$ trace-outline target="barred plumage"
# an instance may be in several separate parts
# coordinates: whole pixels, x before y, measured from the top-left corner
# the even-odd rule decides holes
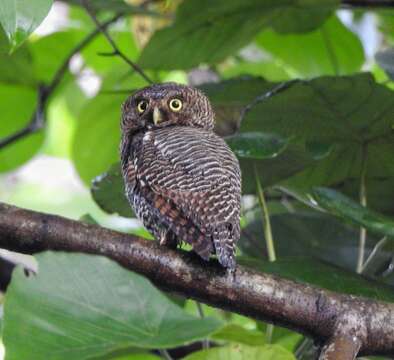
[[[160,243],[175,246],[182,241],[189,243],[202,258],[207,259],[214,251],[223,267],[235,268],[234,247],[240,235],[239,217],[240,213],[241,182],[238,161],[224,141],[213,132],[214,118],[208,99],[199,91],[193,88],[171,83],[153,86],[140,90],[128,99],[123,106],[121,156],[127,196],[137,215],[146,227]],[[176,109],[174,105],[180,105],[181,110]]]

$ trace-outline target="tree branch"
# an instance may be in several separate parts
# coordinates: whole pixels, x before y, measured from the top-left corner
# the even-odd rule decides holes
[[[118,56],[126,63],[136,72],[148,83],[154,83],[144,72],[141,68],[127,57],[118,47],[112,38],[106,30],[100,23],[97,18],[88,1],[89,0],[81,0],[81,4],[89,15],[96,26],[102,33],[106,38],[109,43],[113,48],[114,52],[110,54],[105,54],[108,55]]]
[[[45,123],[45,111],[47,103],[50,97],[57,88],[68,69],[72,57],[88,45],[101,31],[100,29],[96,29],[89,34],[78,44],[71,51],[60,66],[54,75],[51,81],[48,85],[41,85],[38,90],[38,99],[36,107],[30,120],[25,127],[10,135],[0,140],[0,149],[1,149],[23,138],[24,137],[34,133],[42,128]],[[101,25],[103,29],[106,28],[111,24],[118,20],[124,14],[118,14],[113,17]]]
[[[193,254],[180,250],[175,250],[160,246],[157,242],[145,240],[99,227],[78,222],[55,216],[22,209],[0,203],[0,247],[25,253],[34,253],[46,250],[82,252],[107,256],[128,269],[144,275],[160,288],[180,293],[184,296],[223,309],[290,328],[310,336],[320,343],[328,342],[323,353],[326,359],[354,359],[350,355],[358,352],[355,345],[351,352],[349,341],[356,342],[361,354],[371,354],[394,355],[394,305],[354,296],[341,294],[280,278],[276,276],[257,272],[241,266],[237,267],[235,274],[226,271],[215,261],[205,262]],[[336,358],[331,354],[333,346],[337,355]]]
[[[370,8],[390,8],[394,7],[394,1],[392,0],[342,0],[341,4],[345,7],[349,7],[351,8],[355,7]]]

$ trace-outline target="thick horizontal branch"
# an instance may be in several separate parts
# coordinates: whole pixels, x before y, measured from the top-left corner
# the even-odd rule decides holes
[[[394,305],[353,296],[340,294],[252,270],[241,266],[237,267],[235,274],[226,271],[215,261],[205,262],[193,254],[180,250],[174,250],[160,246],[157,242],[145,240],[96,226],[82,223],[55,216],[22,209],[0,203],[0,247],[25,253],[34,253],[46,250],[71,251],[103,255],[116,261],[126,268],[144,275],[160,288],[175,292],[210,305],[254,318],[285,326],[308,335],[321,343],[326,343],[324,356],[328,359],[352,359],[359,348],[361,354],[394,354]],[[339,345],[347,352],[345,357],[340,350]]]
[[[341,4],[346,7],[352,7],[371,8],[394,8],[394,1],[392,0],[341,0]]]

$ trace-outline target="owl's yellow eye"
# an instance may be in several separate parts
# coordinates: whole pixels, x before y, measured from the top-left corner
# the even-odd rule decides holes
[[[175,112],[179,112],[182,108],[182,101],[179,99],[175,98],[170,100],[169,105],[170,109]]]
[[[141,114],[146,110],[148,105],[147,101],[143,100],[142,100],[138,103],[137,108],[138,112]]]

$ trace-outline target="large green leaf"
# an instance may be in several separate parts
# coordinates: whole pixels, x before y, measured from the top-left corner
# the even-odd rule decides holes
[[[311,259],[307,257],[290,257],[286,258],[282,258],[274,262],[264,261],[251,258],[247,259],[239,258],[238,263],[249,266],[265,273],[275,274],[285,278],[299,282],[310,284],[336,292],[371,298],[377,300],[390,302],[394,302],[394,287],[379,283],[357,274],[347,271],[324,262]]]
[[[334,0],[317,1],[283,0],[221,0],[213,2],[208,0],[188,0],[179,6],[174,24],[155,33],[141,54],[140,63],[143,67],[155,69],[187,69],[202,63],[216,63],[248,43],[261,28],[272,26],[276,31],[285,32],[300,32],[309,31],[319,26],[331,13],[335,8],[338,2]]]
[[[2,0],[0,4],[0,23],[6,33],[9,40],[13,47],[20,45],[40,24],[44,19],[48,13],[52,5],[52,0],[36,0],[32,1],[28,0]]]
[[[11,135],[25,127],[30,121],[34,110],[37,98],[36,91],[23,86],[11,85],[0,85],[0,137],[1,138]],[[42,144],[44,137],[42,131],[24,138],[0,150],[0,172],[8,171],[19,166],[31,158],[38,150]]]
[[[317,188],[313,190],[313,196],[320,206],[324,208],[331,213],[349,221],[357,225],[360,225],[369,230],[377,234],[385,235],[390,237],[394,237],[394,219],[389,218],[363,206],[342,194],[332,189],[326,188]]]
[[[231,360],[296,360],[293,354],[282,347],[278,345],[267,345],[254,347],[245,345],[230,345],[232,346],[219,347],[196,352],[184,358],[184,360],[224,360],[222,359]]]
[[[3,340],[7,349],[6,360],[33,359],[37,360],[44,359],[85,359],[105,354],[115,350],[129,347],[154,348],[172,347],[203,338],[218,329],[221,323],[211,318],[196,318],[186,313],[150,284],[145,278],[124,269],[117,264],[103,257],[79,254],[55,253],[47,252],[37,256],[39,267],[38,275],[27,277],[19,267],[14,274],[12,282],[8,290],[4,312]]]
[[[280,34],[276,33],[272,30],[266,30],[257,36],[256,43],[265,51],[281,62],[288,68],[300,76],[305,77],[312,77],[324,75],[338,75],[356,72],[360,69],[364,61],[364,54],[361,42],[358,37],[354,34],[341,23],[335,15],[328,20],[319,28],[313,31],[305,34]]]
[[[265,132],[273,132],[284,137],[295,136],[296,142],[307,150],[309,143],[321,143],[326,147],[332,144],[332,149],[329,154],[298,176],[292,179],[294,185],[307,186],[318,184],[334,184],[349,178],[358,178],[361,172],[363,147],[367,147],[367,177],[378,178],[394,176],[394,139],[392,114],[394,107],[394,93],[384,86],[377,84],[369,74],[360,74],[355,76],[339,77],[323,77],[308,81],[297,83],[281,93],[257,104],[247,115],[241,125],[241,131],[246,132],[260,131]]]

